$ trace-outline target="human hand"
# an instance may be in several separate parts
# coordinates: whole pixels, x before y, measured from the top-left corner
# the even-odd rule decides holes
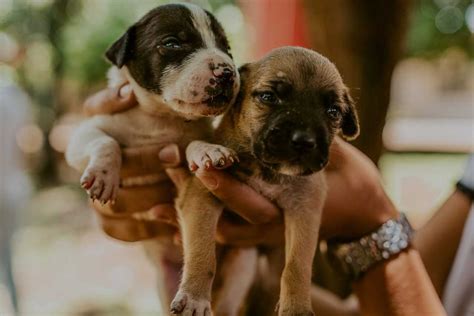
[[[354,239],[371,232],[389,219],[398,217],[398,212],[384,190],[379,171],[370,159],[353,146],[337,137],[331,146],[329,164],[325,170],[328,187],[328,191],[323,213],[321,229],[321,235],[323,239],[337,238],[344,239]]]
[[[119,87],[113,88],[107,88],[100,91],[91,96],[84,102],[83,109],[84,113],[89,116],[100,114],[109,114],[124,111],[133,107],[137,105],[137,101],[129,83],[125,83],[125,84]]]
[[[152,185],[142,185],[128,186],[120,188],[115,204],[102,205],[98,202],[92,203],[101,218],[104,231],[115,238],[128,241],[146,239],[160,235],[176,234],[178,230],[175,221],[173,202],[175,194],[174,186],[169,180],[164,171],[164,167],[174,167],[181,161],[179,149],[176,145],[171,145],[164,148],[153,146],[137,148],[125,148],[122,153],[121,180],[126,180],[132,177],[153,174],[159,175],[159,181]],[[137,105],[136,99],[128,83],[116,88],[107,88],[98,92],[86,100],[83,108],[86,115],[109,114],[124,111]]]
[[[322,218],[321,239],[334,238],[351,239],[362,235],[376,228],[389,218],[398,216],[396,210],[384,192],[377,169],[367,157],[348,143],[336,138],[331,147],[330,162],[325,172],[328,184],[328,194]],[[249,222],[247,223],[236,223],[223,215],[218,226],[217,238],[219,242],[245,246],[281,243],[283,239],[283,221],[278,208],[251,188],[235,179],[225,172],[214,170],[196,172],[196,175],[206,187],[230,209]],[[149,226],[159,221],[177,228],[176,213],[173,206],[174,193],[171,183],[166,180],[155,187],[138,187],[122,189],[114,206],[95,206],[103,216],[122,214],[120,218],[122,224],[132,219],[131,225],[141,221]],[[110,89],[99,92],[88,100],[85,105],[86,112],[93,114],[120,111],[134,106],[136,102],[132,93],[127,97],[127,85],[122,87],[125,91]],[[163,166],[156,163],[156,156],[159,152],[159,148],[125,150],[124,157],[123,175],[144,174],[151,172],[154,167],[162,171]],[[168,174],[178,186],[190,175],[185,168],[168,169]],[[176,147],[169,151],[167,159],[173,161],[171,167],[181,165],[182,155]],[[133,218],[128,217],[132,213],[137,213]],[[149,161],[149,167],[142,162]]]
[[[115,203],[103,205],[97,201],[92,204],[101,218],[104,231],[111,236],[120,240],[131,241],[142,240],[165,235],[174,236],[178,231],[174,207],[175,188],[163,169],[167,167],[174,167],[180,163],[182,155],[177,145],[172,144],[164,147],[154,146],[135,148],[124,148],[122,155],[121,180],[125,182],[132,177],[138,177],[151,174],[156,175],[156,182],[148,185],[139,184],[124,186],[119,189]]]
[[[325,170],[328,186],[328,194],[323,213],[320,235],[322,239],[338,238],[343,239],[351,239],[362,236],[376,228],[390,218],[397,217],[397,211],[384,191],[377,168],[367,157],[351,145],[336,137],[331,149],[329,166]],[[199,171],[196,175],[206,187],[230,209],[246,219],[249,223],[243,224],[237,224],[223,217],[218,226],[217,238],[219,242],[240,246],[249,246],[261,244],[271,245],[283,241],[284,226],[279,210],[265,198],[259,195],[249,187],[222,171],[213,170],[209,171]]]

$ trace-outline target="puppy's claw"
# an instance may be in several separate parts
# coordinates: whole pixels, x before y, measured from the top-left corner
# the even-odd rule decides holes
[[[212,165],[212,162],[208,160],[207,162],[206,160],[205,167],[206,169],[210,169]]]
[[[216,167],[221,168],[225,166],[226,162],[224,158],[220,158],[217,163]]]
[[[187,300],[187,295],[180,295],[180,297],[176,297],[171,304],[170,311],[173,314],[178,314],[182,313],[182,312],[186,306]]]
[[[195,299],[191,296],[184,292],[178,292],[175,298],[171,304],[170,309],[171,313],[176,314],[188,315],[199,316],[211,316],[211,308],[209,300],[204,298],[200,299]]]
[[[120,183],[119,174],[119,168],[115,166],[104,162],[100,164],[93,164],[87,167],[81,179],[81,184],[87,191],[93,203],[97,200],[99,202],[103,205],[107,203],[111,200],[115,199],[115,193],[118,189],[118,184]]]
[[[94,183],[95,179],[95,177],[91,178],[93,179],[87,180],[83,180],[81,183],[81,187],[87,190],[91,188]]]

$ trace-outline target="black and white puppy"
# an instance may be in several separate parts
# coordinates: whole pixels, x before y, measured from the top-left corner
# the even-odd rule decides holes
[[[227,39],[221,26],[212,14],[196,5],[188,4],[171,4],[156,7],[128,29],[106,52],[106,58],[115,65],[109,73],[109,85],[119,86],[128,81],[140,105],[128,111],[116,114],[96,116],[82,123],[73,135],[66,152],[67,162],[73,167],[82,172],[81,184],[88,192],[91,198],[106,203],[115,199],[120,182],[119,172],[121,167],[121,148],[176,143],[184,149],[191,140],[207,138],[212,131],[210,118],[222,113],[233,103],[239,89],[239,75],[232,60]],[[121,185],[155,182],[164,175],[149,175],[140,179],[129,179]]]
[[[169,4],[155,8],[127,30],[106,52],[106,57],[114,65],[109,73],[109,85],[118,87],[126,82],[130,83],[139,105],[129,111],[108,115],[99,115],[83,122],[73,134],[66,152],[66,160],[73,167],[82,172],[81,183],[92,198],[104,203],[115,200],[120,184],[125,187],[140,184],[152,184],[167,177],[164,173],[120,179],[121,157],[122,148],[136,147],[153,145],[159,147],[174,142],[184,149],[191,140],[206,139],[212,134],[211,117],[221,114],[234,102],[240,86],[240,77],[232,60],[226,35],[215,17],[200,7],[189,4]],[[163,306],[167,306],[175,290],[167,286],[162,272],[166,270],[161,265],[172,257],[179,261],[182,255],[171,240],[153,240],[143,243],[154,264],[158,265],[157,272],[159,291]],[[132,214],[137,218],[148,217],[148,213],[144,211]]]

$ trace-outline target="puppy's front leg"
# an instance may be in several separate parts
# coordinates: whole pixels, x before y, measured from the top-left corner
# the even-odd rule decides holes
[[[185,190],[181,192],[177,204],[184,250],[184,260],[183,275],[179,290],[171,305],[171,313],[193,316],[211,316],[211,311],[210,302],[211,298],[212,284],[214,278],[216,267],[216,251],[215,236],[218,220],[222,212],[223,207],[219,201],[211,195],[196,178],[192,178]]]
[[[289,208],[284,208],[285,232],[285,267],[282,274],[279,306],[278,313],[281,316],[305,316],[314,315],[312,310],[310,292],[311,287],[312,265],[317,245],[323,198],[316,202],[313,196],[312,198],[307,198],[308,202],[296,202]]]
[[[312,210],[294,210],[289,211],[285,209],[285,241],[286,261],[281,280],[281,288],[279,306],[279,315],[292,316],[305,316],[314,315],[312,311],[310,295],[311,284],[312,264],[317,244],[320,219],[319,212]]]
[[[110,201],[114,201],[119,187],[120,179],[121,157],[121,151],[118,142],[104,132],[99,128],[100,120],[93,119],[82,124],[75,132],[72,136],[66,152],[66,159],[69,164],[79,171],[84,171],[81,178],[81,184],[88,192],[92,199],[96,199],[103,203]]]

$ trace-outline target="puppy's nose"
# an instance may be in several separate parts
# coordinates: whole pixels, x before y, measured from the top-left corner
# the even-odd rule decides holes
[[[316,137],[314,133],[308,131],[300,130],[295,130],[291,136],[291,146],[298,152],[306,152],[312,150],[317,147],[316,146]]]
[[[229,82],[233,81],[234,77],[234,71],[228,67],[222,68],[221,69],[220,67],[213,70],[213,75],[219,80],[223,82]]]
[[[221,77],[225,78],[229,78],[233,76],[233,71],[229,68],[224,68],[221,74]]]

